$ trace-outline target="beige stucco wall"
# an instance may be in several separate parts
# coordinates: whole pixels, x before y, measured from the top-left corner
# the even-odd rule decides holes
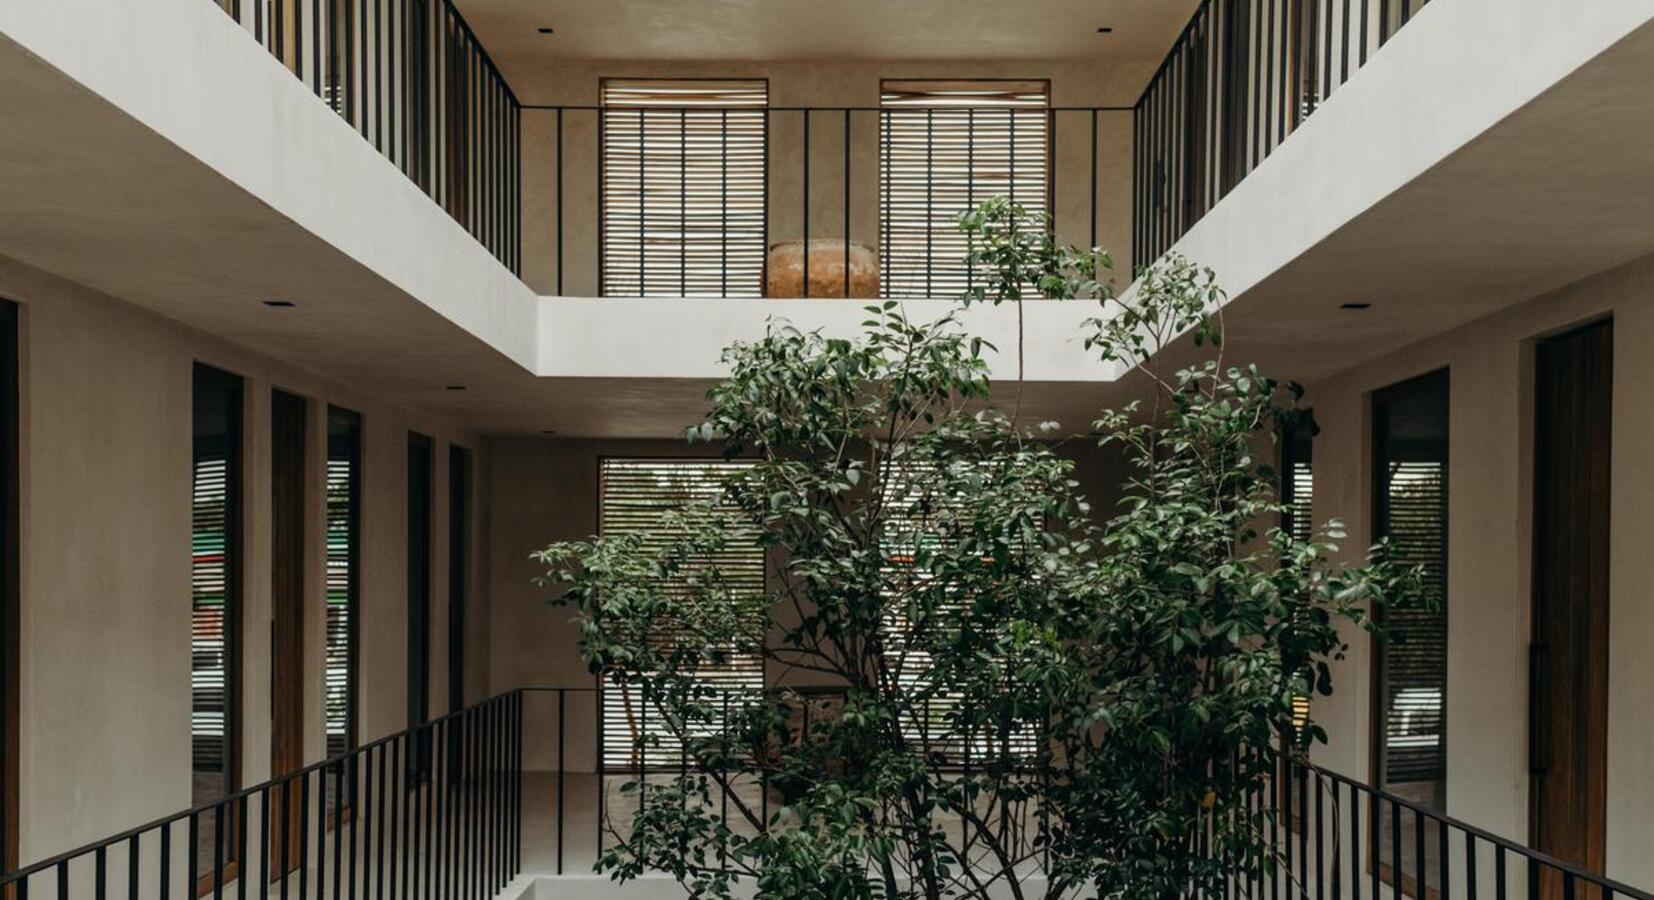
[[[477,436],[269,359],[21,264],[0,257],[0,296],[21,304],[21,465],[20,858],[25,863],[187,807],[190,803],[190,491],[192,363],[199,360],[246,377],[241,782],[250,785],[269,776],[270,464],[270,390],[275,386],[310,398],[310,418],[305,709],[306,760],[322,757],[322,491],[325,405],[337,404],[363,413],[364,427],[359,734],[366,741],[405,726],[405,441],[409,428],[431,435],[437,443],[432,573],[432,712],[447,709],[447,448],[452,441],[475,448],[473,560],[482,560],[486,459]],[[487,693],[486,584],[474,563],[467,682],[472,699]]]
[[[670,63],[635,61],[567,63],[514,72],[513,88],[526,105],[594,106],[600,102],[600,83],[605,77],[767,78],[771,107],[879,107],[882,78],[1049,78],[1053,107],[1129,107],[1159,60],[1154,60],[915,63],[881,62]],[[564,296],[597,296],[597,113],[571,110],[564,113]],[[523,278],[541,294],[556,294],[557,113],[530,109],[523,111]],[[1098,242],[1120,261],[1122,276],[1130,256],[1131,186],[1131,113],[1105,110],[1097,118],[1098,160],[1097,166]],[[1064,112],[1057,115],[1054,165],[1059,236],[1075,244],[1090,243],[1091,119],[1089,112]],[[803,113],[778,110],[772,113],[769,176],[770,241],[801,237],[803,203]],[[811,113],[810,236],[844,236],[844,114],[835,111]],[[872,112],[855,112],[851,124],[851,237],[878,248],[878,116]]]
[[[1654,479],[1645,463],[1654,449],[1654,409],[1640,388],[1654,372],[1643,346],[1654,333],[1654,256],[1604,273],[1314,384],[1306,395],[1322,428],[1314,447],[1315,518],[1342,518],[1350,531],[1344,549],[1352,553],[1371,542],[1370,391],[1444,366],[1451,369],[1450,421],[1447,729],[1448,737],[1447,813],[1519,841],[1528,834],[1527,709],[1526,651],[1530,629],[1532,357],[1535,339],[1610,314],[1615,324],[1609,692],[1607,873],[1634,885],[1654,884],[1654,859],[1647,851],[1654,826],[1654,710],[1649,699],[1654,663],[1645,649],[1654,638],[1654,533],[1645,512],[1654,501]],[[1317,761],[1360,778],[1369,773],[1371,643],[1364,635],[1352,635],[1350,657],[1335,668],[1335,696],[1315,701],[1315,714],[1331,734],[1331,743],[1315,752]]]

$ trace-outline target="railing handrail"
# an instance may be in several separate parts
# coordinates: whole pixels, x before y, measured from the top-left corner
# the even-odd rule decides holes
[[[1417,802],[1386,791],[1376,786],[1312,763],[1294,762],[1294,766],[1304,768],[1382,801],[1473,837],[1477,840],[1519,855],[1527,860],[1573,876],[1612,891],[1613,893],[1643,900],[1654,900],[1654,894],[1605,876],[1592,873],[1583,868],[1446,814],[1435,812]]]
[[[945,107],[862,105],[764,105],[742,106],[668,105],[651,103],[646,105],[636,104],[519,104],[523,111],[622,111],[630,113],[641,110],[678,111],[735,112],[759,111],[778,112],[885,112],[909,111],[921,112],[927,109],[944,110],[989,109],[1028,113],[1065,112],[1135,112],[1136,106],[1100,105],[1027,106],[1015,107],[989,104],[977,105],[962,103]]]
[[[396,741],[411,738],[422,732],[490,706],[498,705],[508,698],[521,693],[524,689],[515,688],[499,693],[473,704],[400,731],[379,738],[342,753],[334,755],[249,787],[232,792],[217,800],[191,807],[126,829],[115,834],[48,857],[0,876],[0,888],[142,835],[187,820],[191,817],[207,814],[284,786],[296,780],[347,762]]]

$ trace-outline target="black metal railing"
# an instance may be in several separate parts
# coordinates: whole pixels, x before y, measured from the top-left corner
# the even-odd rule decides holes
[[[451,0],[211,0],[249,30],[252,36],[513,272],[521,271],[521,226],[520,105],[514,93]]]
[[[203,897],[268,900],[271,894],[308,900],[432,896],[481,900],[496,893],[520,870],[522,839],[522,692],[514,691],[202,805],[22,867],[0,879],[0,893],[18,900],[39,897],[144,900]]]
[[[523,872],[550,876],[590,868],[608,837],[626,833],[626,803],[639,803],[649,789],[621,792],[622,783],[686,776],[694,763],[686,752],[617,765],[605,761],[601,690],[595,687],[515,689],[463,710],[207,804],[37,862],[0,879],[5,896],[142,900],[195,897],[397,900],[428,896],[485,900]],[[1228,900],[1654,900],[1654,894],[1545,855],[1414,800],[1305,763],[1288,762],[1281,775],[1251,793],[1247,807],[1265,823],[1266,861],[1232,861],[1237,875],[1222,894]],[[768,828],[786,801],[783,787],[759,781],[744,785],[718,781],[719,812],[731,828]],[[776,694],[782,703],[800,699],[801,727],[826,692]],[[997,831],[1033,828],[1042,810],[1021,811],[1022,820],[990,823]],[[946,773],[971,778],[973,759],[967,743]]]
[[[1652,894],[1547,855],[1447,815],[1424,803],[1373,788],[1350,777],[1309,765],[1293,764],[1265,801],[1273,807],[1279,827],[1272,837],[1280,865],[1253,885],[1249,897],[1299,896],[1311,900],[1399,900],[1428,897],[1432,900],[1526,897],[1530,900],[1580,900],[1584,898],[1648,900]]]
[[[1088,246],[1130,240],[1129,200],[1123,187],[1115,192],[1106,177],[1108,147],[1124,143],[1131,107],[953,108],[932,110],[871,106],[719,108],[652,106],[646,108],[523,105],[546,137],[534,163],[549,188],[549,223],[525,247],[547,289],[558,295],[773,297],[769,251],[779,242],[835,242],[830,250],[803,254],[797,290],[784,296],[835,297],[864,296],[841,271],[851,266],[852,247],[859,244],[876,255],[879,297],[951,296],[974,279],[955,240],[954,216],[989,198],[1014,193],[989,186],[1005,180],[1017,185],[1016,168],[1032,159],[1045,171],[1038,187],[1011,197],[1036,213],[1050,212],[1059,240]],[[924,147],[926,119],[936,122],[935,163],[903,174],[890,171],[893,123],[908,123]],[[626,160],[668,160],[665,177],[639,188],[650,173],[627,171],[626,208],[616,213],[615,156],[624,151]],[[949,136],[944,149],[941,123],[947,116],[1014,134],[1010,143]],[[753,153],[722,150],[718,136],[757,116],[761,143]],[[756,197],[733,197],[731,166],[758,166]],[[891,224],[899,215],[916,224],[906,246]],[[621,129],[647,147],[612,148],[614,133]],[[893,202],[893,185],[906,174],[910,197]],[[809,269],[826,261],[836,268],[830,280]],[[1121,263],[1131,254],[1116,245]]]
[[[1154,262],[1283,141],[1430,0],[1204,0],[1139,98],[1134,112],[1134,247],[1138,266]]]

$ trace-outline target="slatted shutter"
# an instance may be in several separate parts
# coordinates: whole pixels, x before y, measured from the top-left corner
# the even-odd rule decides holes
[[[1307,418],[1286,431],[1282,440],[1281,501],[1289,507],[1282,521],[1282,528],[1295,539],[1302,542],[1310,541],[1314,535],[1313,430],[1312,419]],[[1301,730],[1309,722],[1311,698],[1306,694],[1293,697],[1293,725]]]
[[[1038,216],[1048,212],[1049,132],[1048,83],[1041,81],[884,81],[882,93],[881,138],[881,250],[883,291],[890,297],[956,297],[980,280],[964,262],[972,248],[957,226],[958,215],[995,196],[1007,197]]]
[[[904,570],[912,567],[921,550],[945,551],[963,527],[968,527],[962,498],[937,491],[937,468],[930,463],[886,462],[881,482],[887,494],[886,523],[881,534],[885,582],[890,585],[904,577]],[[1038,734],[1033,728],[1021,727],[1008,736],[979,735],[968,737],[955,731],[948,719],[960,709],[964,697],[957,692],[942,692],[914,712],[903,725],[908,734],[944,756],[949,764],[959,765],[967,759],[979,761],[1006,753],[1027,758],[1038,751]],[[905,694],[913,696],[927,692],[932,660],[927,652],[911,647],[905,635],[911,627],[892,602],[887,612],[888,628],[893,632],[892,650],[901,660],[897,676]],[[960,593],[938,605],[942,615],[963,620],[969,616],[970,599]],[[995,623],[972,623],[965,627],[992,628]],[[919,571],[914,577],[926,581],[934,576]]]
[[[602,293],[609,296],[761,297],[766,234],[767,82],[751,80],[606,80],[603,85],[602,136]]]
[[[240,479],[241,379],[224,372],[197,364],[194,374],[191,518],[191,711],[193,794],[196,804],[222,798],[232,786],[234,758],[233,714],[236,697],[235,636],[239,555],[238,522]]]
[[[359,582],[361,473],[360,468],[361,422],[357,414],[332,407],[329,412],[326,472],[324,707],[326,754],[335,757],[356,747],[355,685],[356,681],[356,638]]]
[[[643,535],[649,548],[662,547],[674,537],[665,520],[669,514],[691,503],[722,501],[726,480],[752,464],[740,461],[607,458],[600,462],[600,528],[604,537],[628,534]],[[642,768],[676,768],[682,758],[677,737],[658,721],[658,712],[645,706],[638,688],[610,683],[602,686],[602,762],[607,771],[636,771]],[[717,567],[733,592],[744,595],[762,594],[765,588],[765,555],[755,531],[750,542],[733,542],[720,554],[706,563]],[[730,652],[719,665],[704,667],[696,676],[709,687],[735,694],[757,693],[764,689],[764,659],[756,652]],[[756,637],[762,638],[765,622],[753,622]]]
[[[1423,567],[1422,591],[1439,605],[1435,610],[1403,609],[1387,610],[1382,619],[1391,639],[1379,646],[1381,785],[1444,781],[1446,774],[1447,611],[1446,604],[1448,501],[1447,378],[1445,372],[1422,377],[1379,393],[1374,402],[1375,465],[1378,477],[1375,533],[1389,540],[1392,558],[1401,563]]]

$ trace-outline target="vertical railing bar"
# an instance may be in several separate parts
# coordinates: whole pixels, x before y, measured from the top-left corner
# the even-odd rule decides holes
[[[679,167],[679,231],[678,235],[679,255],[679,296],[686,296],[690,293],[687,280],[688,268],[687,264],[689,239],[687,212],[687,201],[688,173],[687,108],[680,107],[678,111],[679,139],[678,163]]]
[[[285,779],[277,786],[280,793],[279,813],[279,900],[288,900],[289,892],[289,873],[291,869],[291,827],[292,783],[290,779]]]
[[[555,777],[556,874],[563,875],[565,834],[565,797],[566,745],[565,741],[566,729],[566,691],[560,688],[556,690],[557,713],[557,730],[556,753],[557,766]]]
[[[851,296],[851,165],[852,142],[851,137],[852,115],[851,110],[847,108],[843,111],[843,180],[843,295],[846,299]]]
[[[1360,794],[1352,783],[1349,787],[1350,802],[1351,840],[1350,887],[1352,900],[1361,900],[1361,874],[1360,870],[1362,851],[1360,836],[1361,806]],[[1375,890],[1372,900],[1380,900]]]
[[[223,892],[223,872],[225,860],[225,804],[220,803],[213,809],[213,900],[222,900]]]
[[[1473,832],[1465,831],[1466,885],[1466,900],[1478,900],[1478,869],[1476,857],[1476,837]]]
[[[138,900],[140,890],[141,834],[134,834],[128,840],[128,859],[127,900]]]
[[[1260,161],[1272,151],[1270,136],[1274,130],[1275,104],[1274,84],[1275,74],[1275,51],[1277,0],[1268,0],[1267,15],[1263,28],[1265,33],[1264,44],[1264,55],[1262,59],[1262,83],[1259,95],[1263,105],[1263,124]],[[1260,1],[1260,12],[1263,5]]]
[[[803,135],[802,158],[802,184],[803,190],[801,223],[802,265],[801,286],[802,298],[810,298],[810,265],[811,255],[809,242],[810,232],[810,190],[811,122],[809,109],[803,109],[802,114],[802,131]]]
[[[308,900],[309,842],[309,829],[310,781],[309,774],[306,772],[299,775],[299,791],[300,795],[297,828],[299,836],[299,857],[298,870],[299,900]]]
[[[385,900],[385,848],[387,825],[385,814],[386,800],[386,771],[388,767],[388,745],[380,744],[376,749],[377,765],[373,764],[373,756],[369,756],[369,776],[377,779],[371,788],[374,795],[373,829],[370,835],[374,840],[374,850],[373,895],[376,900]]]
[[[1099,112],[1094,107],[1090,112],[1090,161],[1089,248],[1095,249],[1098,243],[1099,183],[1098,147],[1099,135]]]
[[[260,873],[259,886],[259,900],[267,900],[269,894],[271,857],[270,846],[270,825],[271,817],[270,798],[271,794],[270,786],[267,784],[260,789],[260,819],[259,823],[260,835],[259,869]],[[250,872],[251,866],[249,862],[248,867]]]
[[[185,883],[186,897],[196,897],[198,885],[199,843],[199,811],[192,811],[188,817],[187,838],[186,876]]]
[[[719,238],[719,296],[726,299],[729,295],[728,286],[729,265],[728,258],[728,237],[729,233],[728,210],[728,108],[719,109],[720,116],[719,135],[719,190],[720,194],[719,215],[720,219]],[[759,285],[760,293],[767,293],[767,285]],[[767,246],[762,251],[767,255]],[[563,702],[559,693],[559,703]]]

